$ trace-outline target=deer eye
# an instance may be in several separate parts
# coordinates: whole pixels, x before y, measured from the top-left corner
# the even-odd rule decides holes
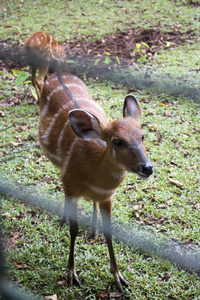
[[[145,138],[144,134],[143,136],[142,134],[142,142],[144,142]]]
[[[125,146],[124,142],[122,140],[118,139],[113,139],[113,143],[116,147],[120,147]]]

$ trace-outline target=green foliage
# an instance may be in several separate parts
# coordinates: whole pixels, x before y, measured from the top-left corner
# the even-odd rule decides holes
[[[146,48],[150,48],[149,47],[146,43],[142,42],[140,43],[136,43],[136,48],[137,49],[133,50],[139,53],[142,53],[140,52],[145,53],[145,50],[140,48],[142,47],[140,46],[144,45]]]
[[[120,65],[120,60],[118,56],[116,56],[116,59],[119,65]]]
[[[38,100],[38,96],[36,91],[34,87],[31,87],[31,93],[34,98],[34,99]]]
[[[100,60],[99,58],[95,60],[94,65],[95,66],[97,66]]]
[[[105,64],[109,64],[113,61],[108,57],[110,56],[106,56],[104,62]]]
[[[79,66],[79,63],[73,60],[67,60],[68,65],[69,64],[73,64],[77,66]]]
[[[16,86],[18,86],[25,83],[25,82],[28,77],[29,76],[27,72],[16,70],[12,70],[13,75],[17,75],[16,82]]]

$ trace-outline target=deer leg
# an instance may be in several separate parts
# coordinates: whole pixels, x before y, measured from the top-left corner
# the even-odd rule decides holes
[[[90,239],[94,238],[94,239],[98,237],[98,216],[97,203],[95,202],[93,202],[93,210],[92,225],[92,229],[90,233],[87,238]]]
[[[117,287],[120,292],[123,292],[123,289],[122,284],[129,284],[123,277],[120,272],[119,272],[114,253],[112,242],[111,223],[111,213],[112,203],[111,201],[107,201],[107,202],[100,204],[100,208],[102,217],[103,225],[103,230],[106,240],[108,247],[110,259],[111,273],[113,273]]]
[[[38,100],[40,97],[40,95],[44,84],[45,76],[46,76],[48,72],[48,68],[50,67],[46,66],[40,66],[39,69],[39,73],[37,79],[35,80],[37,88],[36,91],[38,95]],[[38,92],[37,90],[38,88]]]
[[[35,66],[31,66],[32,79],[32,83],[35,88],[36,85],[36,67]]]
[[[37,85],[36,70],[37,68],[34,66],[31,67],[32,77],[32,83],[36,91],[36,93],[39,101],[40,93],[40,92]]]
[[[76,273],[75,268],[74,254],[75,240],[78,233],[78,229],[77,212],[77,201],[74,199],[73,199],[66,197],[67,204],[68,210],[69,221],[70,229],[70,234],[71,238],[70,243],[70,252],[68,262],[68,269],[67,278],[69,282],[69,284],[72,288],[74,282],[79,285],[80,285],[80,282]]]
[[[68,208],[68,204],[67,206],[68,201],[67,200],[67,196],[65,199],[64,211],[62,219],[60,221],[60,225],[62,226],[69,221]]]

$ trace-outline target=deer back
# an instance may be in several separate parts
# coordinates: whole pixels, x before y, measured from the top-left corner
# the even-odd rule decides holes
[[[108,120],[102,108],[94,101],[90,98],[87,87],[85,85],[78,77],[68,73],[63,73],[61,77],[59,73],[53,73],[46,81],[42,92],[40,104],[40,116],[39,135],[40,143],[45,151],[50,160],[61,168],[63,168],[63,164],[66,159],[67,152],[69,151],[73,144],[78,138],[74,133],[71,127],[68,116],[70,110],[80,108],[86,110],[92,114],[97,115],[101,122],[106,124]],[[82,139],[80,142],[84,142]]]

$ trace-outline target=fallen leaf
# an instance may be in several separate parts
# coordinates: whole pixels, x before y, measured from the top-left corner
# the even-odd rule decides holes
[[[188,167],[185,168],[188,170],[194,169],[193,170],[197,169],[197,166],[195,164],[194,166]]]
[[[178,166],[176,162],[172,160],[169,162],[173,165]]]
[[[27,125],[23,125],[19,127],[19,130],[24,131],[28,130],[28,126]]]
[[[0,215],[2,216],[6,216],[10,217],[10,213],[6,212],[8,213],[4,213]]]
[[[115,298],[121,298],[122,294],[119,292],[116,293],[118,294],[110,293],[110,299]]]
[[[25,217],[27,215],[21,212],[19,214],[11,218],[14,220]]]
[[[165,218],[164,216],[163,218],[156,220],[149,221],[145,221],[145,224],[148,225],[152,225],[158,223],[156,224],[160,224],[164,222]]]
[[[157,142],[160,142],[162,140],[162,136],[158,130],[157,137]]]
[[[170,274],[165,274],[162,279],[163,281],[167,281],[171,278],[171,274],[169,273]]]
[[[200,182],[200,178],[196,178],[198,179],[195,179],[193,183],[196,184],[199,180]]]
[[[16,147],[23,144],[23,142],[19,141],[21,142],[12,142],[11,140],[11,144],[15,147]]]
[[[162,204],[157,207],[159,209],[165,209],[166,207],[166,205]]]
[[[200,203],[196,203],[194,206],[195,209],[199,209],[200,207]]]
[[[170,111],[166,111],[164,114],[164,116],[171,117],[173,117]]]
[[[190,154],[190,150],[183,149],[179,149],[179,151],[183,152],[187,155]]]
[[[168,178],[168,183],[175,185],[179,187],[183,186],[183,184],[170,178]]]
[[[68,285],[67,281],[64,280],[62,281],[57,282],[57,284],[64,286],[68,286]]]
[[[143,206],[142,204],[135,206],[133,210],[133,214],[137,217],[135,218],[139,218],[141,210]]]
[[[3,117],[5,116],[5,112],[4,112],[0,110],[0,116]]]
[[[140,101],[144,103],[149,103],[150,101],[150,99],[145,99],[147,98],[143,99]]]
[[[156,185],[154,185],[150,186],[142,187],[141,190],[151,189],[151,190],[156,188]]]
[[[57,300],[57,296],[55,293],[54,295],[46,296],[43,298],[46,300]]]
[[[182,118],[179,119],[183,120],[181,121],[187,125],[190,125],[190,123],[189,123],[185,120]]]
[[[146,122],[144,123],[143,123],[139,126],[143,127],[146,126],[151,122]]]
[[[151,126],[149,129],[149,131],[158,131],[158,128],[155,126]]]
[[[133,273],[133,271],[131,267],[129,266],[131,265],[128,265],[127,270],[132,273]]]
[[[145,224],[144,220],[140,220],[138,223],[141,225],[145,225]]]
[[[102,293],[98,293],[98,296],[104,299],[105,298],[108,296],[108,289],[106,288]]]
[[[40,157],[39,158],[36,162],[37,164],[41,161],[42,161],[46,158],[45,155],[43,155]]]
[[[127,187],[126,190],[127,191],[131,190],[132,189],[136,189],[136,186],[135,185],[131,185]]]
[[[19,263],[16,259],[12,259],[12,261],[13,265],[14,265],[21,269],[22,268],[24,267],[24,263],[20,262]]]
[[[174,143],[175,147],[179,147],[180,145],[178,141],[174,139],[171,141]]]
[[[172,198],[167,201],[167,205],[170,206],[173,202],[173,198]]]

